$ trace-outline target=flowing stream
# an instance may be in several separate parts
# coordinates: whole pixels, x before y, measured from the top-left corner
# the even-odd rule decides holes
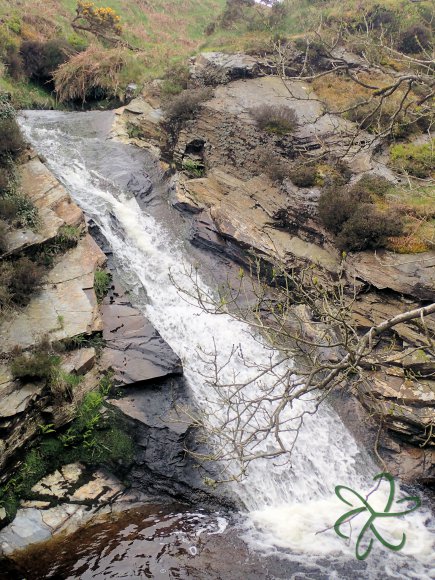
[[[238,350],[222,373],[227,381],[237,374],[238,380],[246,380],[253,371],[247,361],[267,365],[271,355],[271,350],[252,334],[248,326],[227,316],[204,312],[198,306],[186,302],[168,277],[185,280],[185,267],[194,261],[179,217],[167,202],[167,188],[159,177],[158,165],[149,153],[108,140],[107,134],[112,118],[111,113],[68,113],[27,112],[21,120],[22,127],[36,150],[46,158],[48,166],[66,187],[75,201],[100,228],[110,246],[116,267],[122,280],[135,294],[135,301],[182,360],[187,383],[199,407],[217,414],[212,421],[219,422],[219,413],[225,412],[213,398],[203,377],[208,371],[204,357],[198,356],[198,347],[204,351],[216,350],[220,364],[226,360],[235,346]],[[369,559],[360,563],[355,558],[355,535],[349,543],[338,537],[331,528],[338,517],[350,508],[334,496],[335,485],[345,485],[366,495],[374,486],[372,477],[381,470],[358,445],[333,409],[325,403],[315,415],[308,415],[300,432],[290,462],[260,459],[250,464],[247,477],[242,484],[231,484],[246,510],[239,532],[248,545],[270,556],[309,564],[318,575],[296,576],[311,578],[433,578],[434,535],[430,513],[423,508],[403,518],[387,518],[379,528],[392,541],[399,543],[404,530],[407,535],[406,546],[399,552],[388,551],[376,541]],[[129,191],[129,174],[145,171],[154,185],[145,209]],[[383,483],[372,497],[372,502],[382,510],[388,490]],[[213,292],[208,288],[200,269],[198,283],[204,292]],[[249,387],[254,395],[263,385],[255,383]],[[270,444],[265,441],[262,450]]]

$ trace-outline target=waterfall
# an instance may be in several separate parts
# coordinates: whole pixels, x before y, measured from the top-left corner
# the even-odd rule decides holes
[[[271,351],[258,337],[254,338],[248,326],[224,314],[220,315],[205,312],[195,305],[186,302],[169,279],[169,272],[175,279],[183,277],[183,265],[190,262],[189,252],[175,231],[139,207],[136,199],[117,185],[114,176],[123,163],[138,162],[128,147],[104,139],[96,121],[103,118],[102,113],[29,112],[20,120],[27,137],[40,154],[44,155],[51,170],[66,187],[74,200],[98,225],[110,245],[121,276],[129,287],[136,291],[136,305],[140,307],[183,362],[186,380],[199,406],[205,409],[212,404],[210,390],[203,378],[205,362],[198,355],[198,346],[205,351],[216,348],[220,360],[225,361],[234,346],[242,345],[225,370],[229,379],[235,371],[244,379],[253,371],[244,364],[246,360],[267,364]],[[353,562],[355,542],[348,544],[329,529],[346,508],[334,495],[335,485],[346,485],[365,494],[373,487],[372,477],[380,470],[359,447],[334,410],[325,403],[315,415],[307,415],[289,462],[261,459],[250,464],[247,478],[240,484],[232,484],[247,510],[241,532],[254,547],[270,552],[278,552],[289,560],[311,562],[330,577],[339,577],[330,573],[338,561]],[[399,553],[390,552],[377,543],[363,570],[364,577],[371,578],[431,578],[430,562],[434,546],[428,513],[421,509],[405,518],[391,520],[379,527],[391,538],[399,541],[404,530],[407,535],[406,547]],[[387,489],[383,486],[372,496],[380,509],[385,500]],[[199,282],[204,292],[211,292],[200,275]],[[141,152],[140,164],[147,154]],[[257,390],[260,385],[254,384],[249,387]]]

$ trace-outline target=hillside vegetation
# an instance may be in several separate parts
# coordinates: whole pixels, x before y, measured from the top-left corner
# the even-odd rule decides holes
[[[95,3],[99,7],[110,7],[119,15],[122,28],[122,39],[140,51],[123,50],[125,63],[117,80],[117,87],[120,91],[131,82],[138,84],[159,76],[171,62],[184,59],[195,52],[204,41],[206,25],[225,7],[225,0],[109,0]],[[0,57],[4,64],[1,71],[0,89],[12,93],[16,107],[51,107],[57,104],[45,85],[28,78],[19,69],[19,47],[24,42],[45,42],[59,38],[75,51],[82,51],[92,44],[105,49],[111,48],[107,43],[91,34],[74,30],[71,25],[77,5],[76,0],[0,0]]]

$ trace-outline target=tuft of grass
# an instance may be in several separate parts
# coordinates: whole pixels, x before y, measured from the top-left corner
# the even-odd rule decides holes
[[[191,177],[198,178],[204,176],[205,172],[205,168],[202,162],[200,161],[189,159],[188,158],[183,160],[182,165],[182,169]]]
[[[94,277],[94,288],[98,303],[101,303],[108,292],[110,287],[111,281],[111,274],[104,270],[96,270]]]
[[[274,105],[262,104],[250,110],[251,114],[255,120],[259,128],[264,131],[281,136],[291,133],[297,128],[298,122],[297,117],[293,109],[283,105]]]

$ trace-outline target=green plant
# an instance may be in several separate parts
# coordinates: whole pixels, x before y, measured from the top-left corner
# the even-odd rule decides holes
[[[292,170],[290,174],[290,178],[293,183],[297,186],[303,188],[313,187],[316,184],[317,174],[316,168],[310,165],[300,165],[300,166]]]
[[[55,433],[54,424],[52,423],[48,423],[50,424],[38,424],[41,434],[46,435],[46,434]]]
[[[200,161],[187,158],[183,159],[182,166],[183,171],[185,171],[189,176],[194,177],[202,177],[205,173],[205,169],[203,163]]]
[[[99,384],[99,388],[100,392],[103,397],[107,397],[110,393],[113,388],[114,384],[113,381],[114,373],[113,371],[109,371],[102,375],[100,379]]]
[[[34,81],[44,84],[52,81],[53,73],[61,64],[65,63],[68,59],[76,50],[63,39],[53,39],[46,42],[34,41],[26,41],[21,44],[20,53],[24,64],[24,68],[27,76]]]
[[[13,274],[9,282],[9,287],[13,301],[17,304],[22,306],[27,304],[33,291],[35,290],[41,281],[44,274],[43,268],[39,266],[26,257],[22,257],[13,264]]]
[[[418,178],[426,178],[430,177],[434,174],[435,148],[435,138],[431,142],[423,144],[399,144],[393,145],[390,149],[390,154],[391,164],[396,170],[407,173]]]
[[[189,76],[189,69],[187,65],[180,63],[175,63],[165,71],[163,81],[160,86],[162,94],[165,96],[174,96],[179,94],[188,88]]]
[[[24,354],[15,357],[11,364],[11,372],[14,379],[18,379],[26,381],[34,379],[43,379],[50,381],[55,370],[59,367],[61,358],[57,356],[42,350],[39,350],[31,354]]]
[[[94,277],[94,288],[98,303],[101,303],[108,292],[110,288],[111,280],[111,274],[104,270],[96,270]]]
[[[140,127],[136,124],[131,122],[128,122],[126,126],[128,137],[131,139],[135,139],[143,137],[143,132]]]
[[[203,102],[207,101],[212,97],[213,93],[212,89],[208,88],[201,88],[199,89],[184,90],[178,95],[170,99],[163,104],[163,108],[167,119],[170,123],[179,122],[181,123],[190,119],[192,119],[199,110]]]
[[[255,120],[259,128],[264,131],[282,136],[291,133],[297,128],[298,122],[296,114],[293,109],[283,105],[273,105],[263,104],[251,109],[251,114]]]
[[[371,204],[359,204],[351,216],[344,224],[336,239],[336,244],[339,249],[347,251],[360,251],[368,249],[376,249],[384,247],[389,237],[394,236],[400,236],[403,232],[403,224],[401,218],[397,215],[390,212],[381,211]]]

